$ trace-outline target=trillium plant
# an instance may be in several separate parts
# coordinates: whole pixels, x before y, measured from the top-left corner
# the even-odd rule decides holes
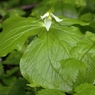
[[[20,51],[21,51],[27,41],[29,41],[30,36],[34,39],[30,41],[24,50],[23,54],[20,60],[20,71],[22,76],[28,81],[27,86],[29,86],[32,88],[39,88],[42,90],[36,92],[36,95],[69,95],[95,95],[95,88],[94,84],[95,78],[95,36],[93,31],[85,30],[87,31],[82,32],[81,29],[87,26],[93,27],[94,22],[89,23],[85,22],[75,19],[63,17],[61,19],[53,13],[51,12],[46,12],[44,15],[38,18],[30,17],[22,17],[18,15],[14,16],[16,17],[11,17],[7,19],[3,22],[3,29],[1,33],[0,34],[0,56],[3,57],[15,50]]]

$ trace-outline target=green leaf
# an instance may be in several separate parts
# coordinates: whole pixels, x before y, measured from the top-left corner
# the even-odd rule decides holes
[[[63,2],[73,4],[75,3],[75,0],[62,0]]]
[[[12,65],[18,65],[20,61],[20,59],[22,55],[23,54],[19,51],[13,51],[7,56],[6,60],[3,61],[3,64]]]
[[[89,12],[90,13],[86,13],[80,16],[80,20],[83,21],[88,22],[92,22],[94,19],[94,15],[93,14]]]
[[[3,26],[4,27],[2,32],[0,34],[0,56],[4,56],[10,52],[15,49],[21,49],[24,43],[27,39],[30,35],[31,36],[36,35],[40,30],[41,25],[42,27],[42,23],[36,20],[35,20],[32,18],[31,17],[27,18],[16,16],[17,17],[13,17],[8,19],[4,21]]]
[[[10,89],[9,87],[4,86],[0,84],[0,95],[8,95],[8,93]]]
[[[95,95],[95,86],[94,85],[85,83],[86,84],[82,84],[76,87],[75,90],[76,93],[73,95]]]
[[[86,69],[87,74],[86,75],[86,79],[88,80],[85,80],[89,83],[94,83],[95,79],[95,55],[93,56],[94,55],[89,55],[91,56],[87,56],[89,57],[87,61],[88,65],[89,63],[88,69]]]
[[[87,64],[83,63],[82,61],[71,58],[67,58],[69,59],[65,59],[61,61],[61,65],[64,73],[63,72],[64,79],[68,80],[72,82],[76,82],[76,81],[79,71],[84,69],[87,68]]]
[[[95,40],[95,35],[93,33],[89,32],[87,32],[82,38],[82,39],[78,44],[77,42],[77,46],[73,47],[70,52],[70,53],[72,57],[73,58],[74,58],[83,62],[87,64],[88,66],[88,67],[81,71],[79,73],[77,77],[77,79],[76,84],[79,85],[79,84],[87,82],[88,83],[94,83],[95,77],[95,68],[94,70],[95,66],[95,43],[94,38]]]
[[[65,25],[70,26],[76,24],[80,24],[78,25],[85,26],[90,24],[77,19],[67,18],[63,18],[63,21],[59,23],[62,25]]]
[[[95,21],[92,21],[89,25],[93,28],[95,28]]]
[[[2,82],[6,85],[10,87],[14,84],[15,81],[18,80],[16,76],[6,77],[6,74],[5,77],[2,78]]]
[[[48,89],[45,89],[40,91],[39,91],[37,95],[67,95],[62,92],[57,90]]]
[[[81,38],[80,42],[78,42],[76,46],[71,49],[70,53],[72,57],[77,59],[80,60],[84,59],[85,56],[89,53],[93,53],[94,50],[93,50],[95,46],[94,42],[95,44],[94,39],[95,39],[94,34],[93,34],[90,32],[86,32],[86,34],[82,37]]]
[[[78,28],[74,27],[62,27],[58,25],[54,24],[53,24],[50,29],[51,30],[47,32],[46,29],[43,29],[43,31],[41,31],[41,35],[34,39],[27,48],[22,58],[21,57],[20,66],[21,71],[22,75],[30,82],[30,85],[32,81],[33,82],[42,86],[43,87],[51,89],[59,89],[67,92],[72,91],[72,84],[66,81],[66,78],[64,81],[64,76],[63,76],[61,67],[60,62],[60,60],[65,59],[70,57],[70,53],[69,52],[73,46],[77,45],[76,44],[80,39],[82,35],[79,30]]]
[[[9,13],[10,18],[11,17],[16,15],[19,14],[20,16],[24,16],[26,14],[24,10],[19,9],[15,8],[16,9],[12,9]]]
[[[10,90],[8,94],[9,95],[26,95],[25,91],[26,83],[27,83],[23,78],[19,78],[13,85]]]
[[[88,67],[82,71],[79,72],[76,82],[76,85],[78,85],[82,83],[86,83],[84,82],[93,84],[95,79],[95,55],[92,55],[88,54],[83,58],[83,62],[87,63]]]
[[[6,75],[7,77],[12,76],[15,72],[19,70],[19,67],[16,67],[15,65],[15,67],[11,69],[6,71]]]
[[[0,76],[1,78],[4,72],[3,66],[1,62],[0,63]]]
[[[75,0],[75,4],[79,7],[84,6],[86,6],[86,0]]]

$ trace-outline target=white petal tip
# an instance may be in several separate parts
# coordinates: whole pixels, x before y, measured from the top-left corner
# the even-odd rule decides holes
[[[43,16],[40,16],[42,20],[43,20]]]
[[[60,22],[64,20],[62,19],[56,18],[56,20],[55,18],[56,22]]]
[[[61,19],[56,16],[52,14],[52,17],[57,21],[55,22],[60,22],[64,20],[62,19]]]

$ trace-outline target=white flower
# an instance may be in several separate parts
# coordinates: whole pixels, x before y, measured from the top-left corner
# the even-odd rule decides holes
[[[52,23],[52,19],[53,17],[56,21],[57,22],[61,22],[63,20],[61,19],[60,19],[56,16],[53,14],[49,12],[46,13],[42,16],[41,17],[42,21],[44,18],[44,23],[47,30],[48,32],[50,28]]]

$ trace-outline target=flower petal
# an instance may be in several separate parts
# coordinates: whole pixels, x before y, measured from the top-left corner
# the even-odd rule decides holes
[[[45,18],[44,20],[45,26],[47,31],[49,31],[50,28],[52,23],[51,19]]]
[[[43,19],[49,16],[49,13],[48,12],[46,13],[42,16],[41,15],[41,19]]]
[[[56,16],[52,14],[51,13],[52,17],[57,21],[55,22],[60,22],[64,20],[62,19],[60,19]]]

